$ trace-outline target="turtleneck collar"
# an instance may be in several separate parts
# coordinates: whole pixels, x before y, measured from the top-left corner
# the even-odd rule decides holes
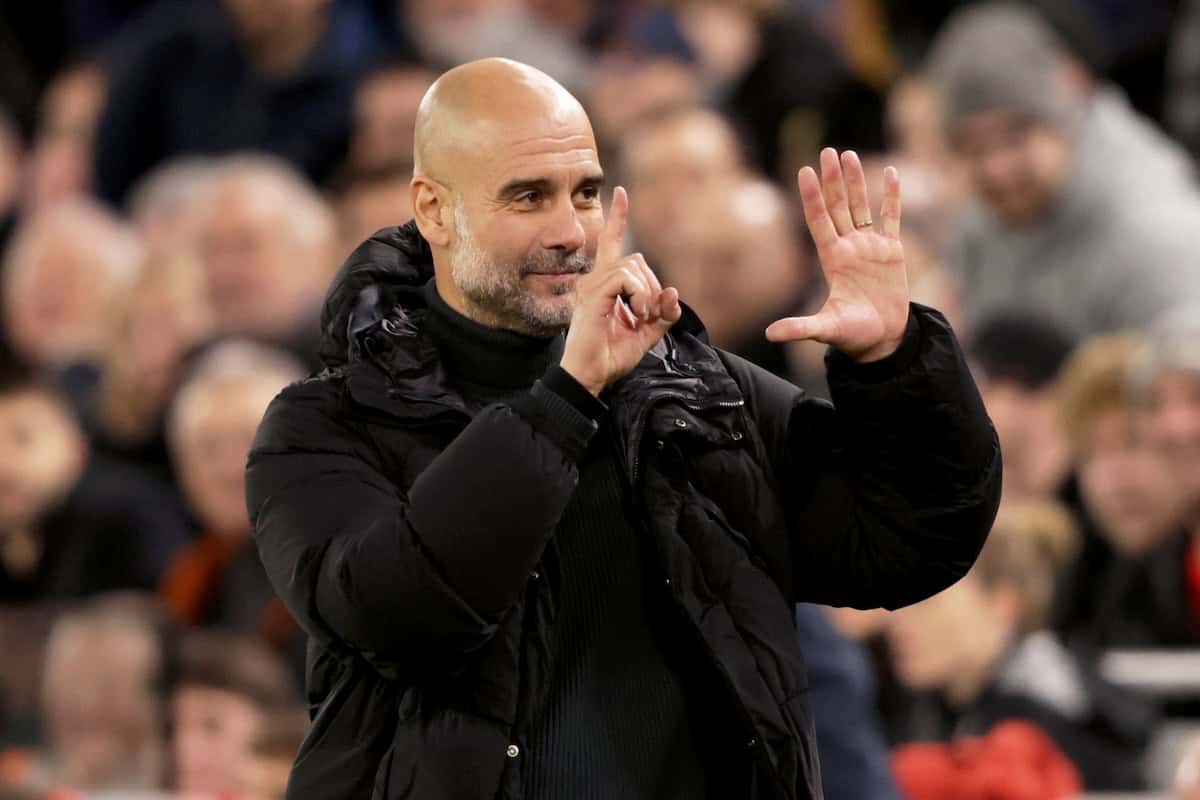
[[[428,311],[425,323],[449,374],[458,381],[498,389],[515,389],[531,386],[552,365],[560,361],[565,340],[562,334],[551,337],[537,337],[485,326],[463,315],[449,306],[436,290],[435,281],[431,279],[423,288]]]

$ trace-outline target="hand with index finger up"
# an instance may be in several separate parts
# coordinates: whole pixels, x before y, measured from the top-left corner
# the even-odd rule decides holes
[[[640,253],[622,255],[622,243],[629,202],[625,190],[618,186],[614,191],[608,218],[599,239],[593,270],[578,280],[576,305],[566,340],[561,366],[593,394],[599,394],[606,386],[628,373],[683,314],[676,289],[662,287]]]

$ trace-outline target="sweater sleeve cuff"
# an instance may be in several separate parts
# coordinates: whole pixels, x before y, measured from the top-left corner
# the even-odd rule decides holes
[[[914,309],[910,306],[905,334],[897,350],[891,354],[879,360],[865,363],[858,362],[843,352],[831,348],[826,356],[826,368],[831,373],[836,372],[849,379],[866,384],[886,382],[904,373],[916,358],[920,350],[921,337],[920,324]]]
[[[562,390],[587,409],[583,410],[550,387],[563,379],[555,377],[555,370],[562,370],[558,367],[552,367],[542,379],[536,382],[527,395],[513,402],[511,407],[534,427],[554,441],[570,459],[577,461],[583,454],[598,429],[598,421],[588,413],[596,412],[603,413],[607,407],[588,392],[563,371],[562,376],[573,383],[578,391],[586,395],[586,399],[574,396],[569,384]]]
[[[560,366],[556,364],[548,368],[541,380],[543,386],[571,405],[576,410],[592,421],[597,421],[607,410],[607,405],[578,382],[573,376]]]

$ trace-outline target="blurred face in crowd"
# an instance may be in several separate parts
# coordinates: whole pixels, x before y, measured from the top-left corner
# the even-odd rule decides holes
[[[1170,468],[1182,483],[1182,490],[1193,506],[1200,497],[1200,374],[1181,370],[1163,372],[1155,381],[1152,390],[1152,403],[1147,430],[1152,440],[1161,450]]]
[[[1128,411],[1115,409],[1101,413],[1092,423],[1085,451],[1079,458],[1078,475],[1084,502],[1102,530],[1123,553],[1137,554],[1154,545],[1177,522],[1180,510],[1180,495],[1177,478],[1160,450],[1152,446]]]
[[[32,218],[19,230],[9,256],[3,278],[4,287],[5,317],[9,338],[18,352],[37,366],[57,368],[99,356],[109,340],[112,310],[137,271],[141,251],[130,232],[98,211],[79,207],[59,207]]]
[[[8,530],[29,525],[75,485],[82,472],[86,456],[85,438],[62,401],[43,390],[30,388],[0,394],[0,529]]]
[[[700,106],[702,96],[695,73],[686,63],[668,58],[656,58],[632,63],[621,61],[597,64],[593,74],[589,92],[588,108],[603,148],[615,148],[639,122],[668,109]]]
[[[93,137],[106,97],[106,86],[103,74],[98,67],[82,66],[59,75],[47,90],[41,108],[39,125],[30,155],[27,183],[27,208],[37,209],[72,196],[84,194],[91,188],[92,175]]]
[[[421,100],[436,76],[421,67],[397,67],[376,72],[364,79],[355,92],[353,136],[351,146],[350,162],[356,169],[371,169],[393,164],[409,162],[413,159],[414,133],[417,113]]]
[[[661,259],[662,273],[680,292],[681,298],[698,312],[716,346],[732,347],[750,338],[761,338],[765,318],[778,315],[786,303],[796,302],[805,283],[804,260],[789,223],[788,207],[775,189],[764,182],[746,180],[716,186],[703,196],[688,202],[688,216],[674,229]]]
[[[431,143],[418,164],[413,196],[423,234],[430,240],[439,269],[437,289],[451,306],[486,324],[535,335],[550,335],[562,331],[572,318],[577,277],[591,269],[597,241],[604,222],[599,190],[603,178],[590,125],[582,107],[569,93],[538,72],[496,60],[472,64],[443,76],[428,99],[426,126],[418,125],[418,140]],[[490,90],[486,96],[478,95],[485,84]]]
[[[381,228],[402,224],[412,219],[412,209],[409,174],[398,174],[376,180],[365,180],[348,187],[338,200],[337,211],[343,252],[347,253]]]
[[[239,537],[249,535],[249,524],[245,510],[244,471],[251,444],[266,407],[286,381],[268,374],[261,377],[216,377],[187,386],[177,402],[174,447],[174,455],[188,502],[210,531],[224,536]]]
[[[1058,423],[1052,389],[1029,389],[1011,380],[980,380],[981,393],[1000,440],[1004,472],[1004,495],[1006,499],[1046,498],[1054,495],[1066,477],[1070,464],[1068,444]]]
[[[914,690],[940,690],[960,695],[957,699],[967,703],[973,698],[966,695],[980,687],[1015,627],[1016,619],[1015,597],[1010,589],[988,590],[973,574],[931,598],[896,611],[889,615],[885,628],[894,670],[903,684]]]
[[[996,110],[971,115],[963,122],[955,137],[955,148],[966,164],[969,180],[981,198],[1001,220],[1014,228],[1036,223],[1043,216],[1058,196],[1066,182],[1071,156],[1067,139],[1055,128],[1006,111]]]
[[[165,257],[146,268],[129,294],[117,335],[117,346],[109,369],[124,375],[138,386],[138,391],[149,394],[160,409],[176,385],[183,360],[188,351],[206,338],[211,329],[212,321],[200,267],[189,256]]]
[[[663,252],[674,235],[674,229],[687,215],[688,200],[712,191],[714,187],[728,182],[737,177],[743,169],[738,142],[729,124],[714,112],[699,109],[657,124],[651,123],[631,135],[622,152],[630,198],[629,217],[633,235],[639,246],[655,254]]]
[[[153,684],[160,662],[158,643],[138,626],[113,623],[74,627],[51,639],[44,672],[42,706],[51,747],[62,784],[83,790],[149,788],[159,779],[158,745],[162,730],[161,708]]]
[[[173,701],[174,736],[173,740],[176,789],[181,792],[208,793],[238,792],[250,758],[251,743],[262,725],[263,714],[255,702],[247,696],[222,689],[195,685],[184,685],[176,690]]]
[[[210,302],[219,332],[276,339],[288,336],[319,303],[325,280],[322,271],[330,260],[331,243],[306,236],[302,226],[310,223],[294,217],[300,212],[296,199],[272,182],[257,181],[253,174],[229,177],[214,184],[200,215],[199,230],[200,254],[208,282]]]

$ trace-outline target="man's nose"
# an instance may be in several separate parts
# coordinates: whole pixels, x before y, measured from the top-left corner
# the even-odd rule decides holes
[[[568,201],[562,204],[556,209],[543,234],[543,248],[550,250],[561,250],[569,253],[583,248],[586,243],[586,232],[574,204]]]

